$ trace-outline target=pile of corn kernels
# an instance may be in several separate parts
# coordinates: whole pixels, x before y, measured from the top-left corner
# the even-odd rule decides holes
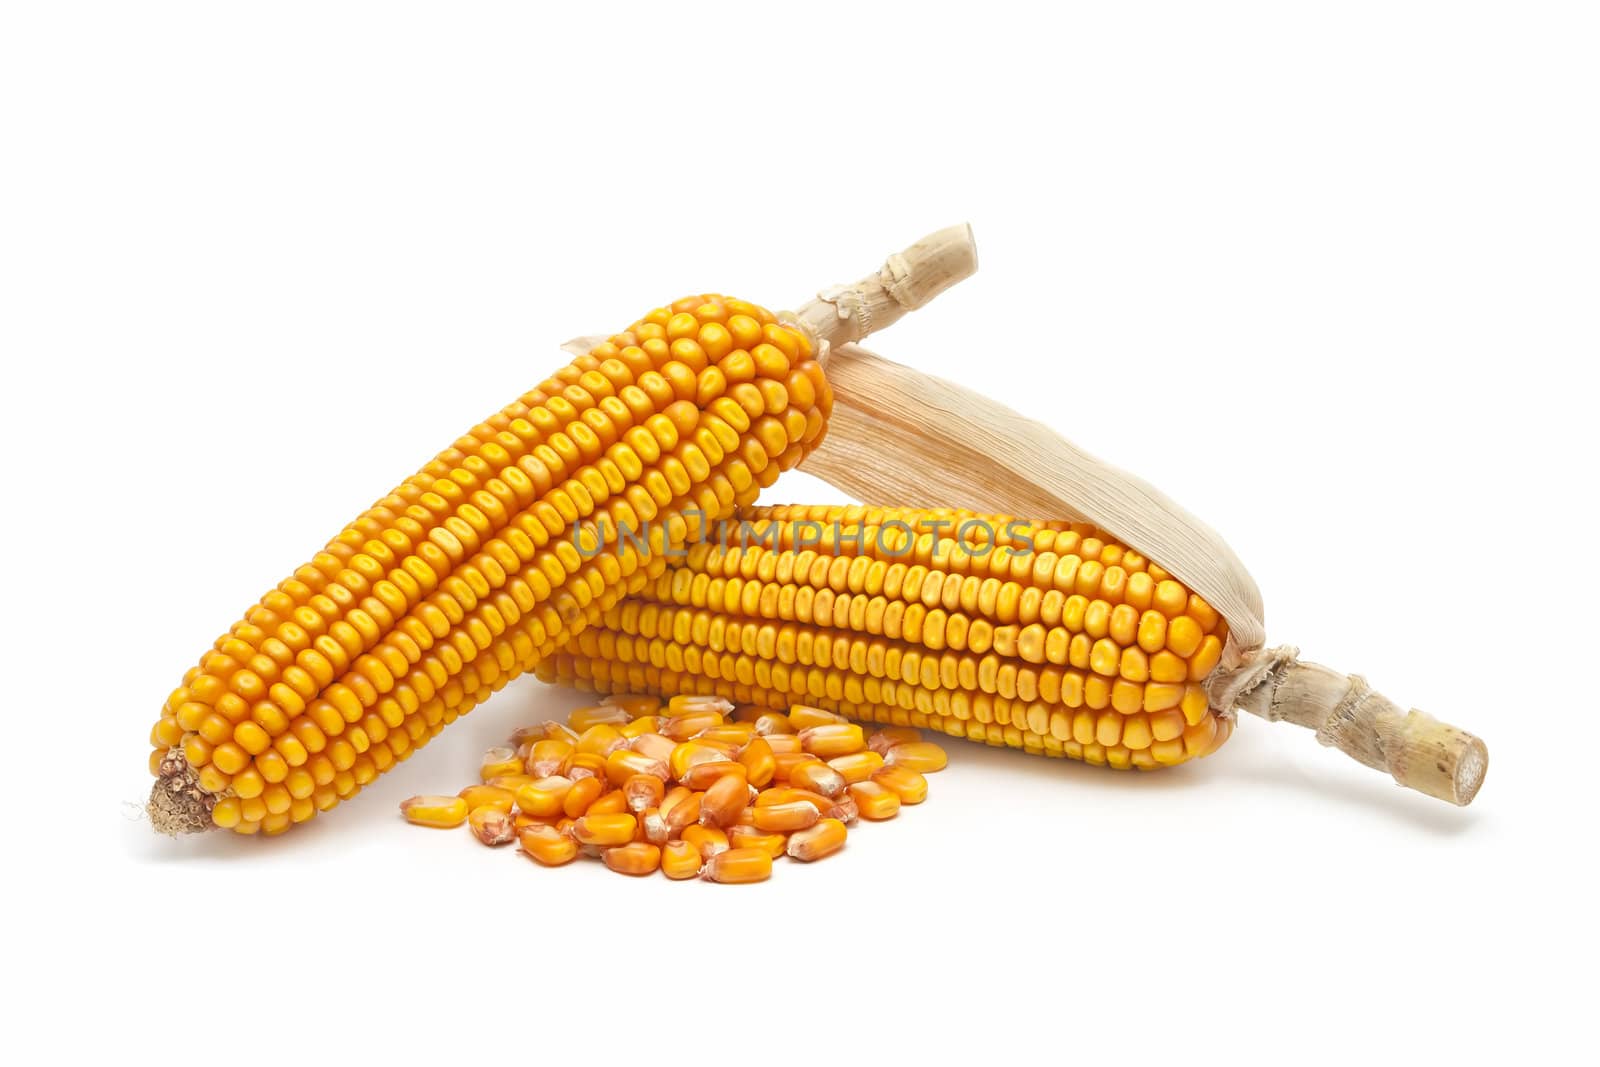
[[[489,847],[517,842],[524,853],[544,866],[561,866],[583,856],[598,858],[616,873],[640,876],[660,871],[671,879],[701,878],[722,883],[759,882],[770,877],[773,860],[785,856],[809,863],[840,851],[855,820],[886,821],[927,796],[926,773],[943,769],[947,755],[912,728],[890,726],[866,735],[861,727],[827,710],[797,705],[786,714],[759,707],[737,707],[718,697],[674,696],[665,706],[655,697],[618,695],[571,713],[566,723],[547,722],[515,732],[509,745],[488,750],[480,769],[481,782],[453,796],[415,796],[401,803],[401,811],[413,824],[449,828],[468,823],[474,836]]]

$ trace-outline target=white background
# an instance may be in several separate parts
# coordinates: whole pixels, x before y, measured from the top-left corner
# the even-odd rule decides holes
[[[1389,3],[1009,6],[726,6],[214,4],[8,5],[0,21],[0,322],[5,441],[3,645],[8,748],[5,1044],[176,1063],[614,1061],[668,1057],[847,1063],[944,1055],[989,1060],[1328,1062],[1557,1054],[1588,1038],[1596,930],[1592,857],[1597,585],[1592,561],[1600,227],[1595,18],[1587,4]],[[622,879],[590,865],[556,871],[399,821],[399,799],[464,784],[481,748],[578,698],[519,683],[339,811],[276,840],[158,839],[124,807],[145,794],[146,734],[167,691],[219,631],[352,516],[471,424],[550,372],[568,335],[617,330],[657,303],[712,288],[790,307],[933,229],[966,219],[976,227],[981,273],[874,342],[882,353],[981,388],[1161,486],[1225,534],[1265,591],[1271,636],[1487,738],[1492,768],[1478,803],[1461,811],[1404,791],[1290,728],[1247,719],[1217,757],[1162,775],[1128,775],[957,744],[926,805],[856,834],[844,856],[745,889]],[[795,474],[769,499],[830,501],[836,494]]]

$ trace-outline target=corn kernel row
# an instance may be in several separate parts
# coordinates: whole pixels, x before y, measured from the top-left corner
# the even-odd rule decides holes
[[[682,693],[664,704],[657,698],[622,694],[570,714],[565,724],[551,722],[517,731],[508,744],[486,752],[479,769],[481,781],[453,795],[416,796],[400,804],[403,816],[420,826],[453,827],[467,823],[472,834],[488,846],[517,842],[524,853],[544,866],[561,866],[583,856],[598,858],[616,873],[739,883],[769,878],[773,860],[786,856],[807,863],[839,852],[856,820],[884,821],[927,798],[926,774],[945,767],[945,753],[913,729],[891,725],[868,736],[861,727],[826,709],[797,704],[782,712],[755,705],[738,708],[719,697]]]

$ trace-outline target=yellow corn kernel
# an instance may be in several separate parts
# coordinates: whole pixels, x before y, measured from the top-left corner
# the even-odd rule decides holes
[[[470,810],[468,817],[469,825],[472,833],[482,843],[489,846],[497,846],[511,843],[518,836],[512,815],[506,810],[494,807],[484,806]]]
[[[559,739],[539,739],[531,743],[525,761],[525,772],[535,778],[547,777],[560,774],[568,768],[568,763],[576,749],[569,743]]]
[[[812,791],[789,786],[776,786],[759,791],[753,806],[757,807],[789,803],[795,801],[804,801],[816,807],[819,813],[824,814],[835,804],[837,798],[829,798]]]
[[[552,720],[542,724],[543,736],[550,739],[563,740],[575,747],[579,738],[579,733],[563,723]]]
[[[941,747],[930,742],[914,742],[894,746],[885,755],[885,763],[890,766],[902,766],[926,774],[944,769],[947,764],[947,754]]]
[[[896,794],[904,805],[914,805],[923,802],[926,798],[928,790],[927,780],[920,772],[904,766],[886,766],[871,775],[870,780]]]
[[[762,736],[774,755],[798,753],[802,751],[801,743],[797,732],[788,734],[767,734]]]
[[[616,748],[606,758],[606,778],[612,786],[622,786],[634,777],[642,775],[654,777],[663,782],[670,775],[667,765],[659,761],[627,748]]]
[[[800,736],[802,750],[823,759],[844,755],[861,750],[866,744],[862,729],[858,724],[845,722],[834,722],[801,729]]]
[[[749,724],[737,723],[726,723],[719,726],[714,726],[701,731],[695,738],[703,742],[717,744],[731,744],[741,749],[756,736],[753,729]]]
[[[695,824],[684,828],[682,840],[695,847],[702,862],[720,852],[727,850],[730,846],[730,837],[720,828]]]
[[[405,818],[414,824],[442,828],[452,828],[460,825],[468,816],[467,802],[458,796],[422,795],[409,798],[401,803],[400,809]]]
[[[678,744],[663,735],[652,731],[648,731],[631,739],[628,747],[633,751],[653,759],[670,764],[671,755]]]
[[[772,857],[765,851],[754,848],[730,849],[710,858],[702,868],[701,877],[706,880],[726,884],[745,884],[764,881],[771,877]]]
[[[573,786],[573,779],[561,776],[551,776],[533,781],[517,790],[515,795],[518,809],[522,812],[537,817],[553,817],[563,814],[563,802],[568,792]]]
[[[700,796],[700,820],[703,824],[720,828],[732,825],[745,807],[749,792],[748,787],[742,775],[726,775],[716,779]]]
[[[731,757],[721,749],[696,741],[686,741],[676,745],[672,751],[668,761],[670,776],[676,779],[682,779],[692,767],[700,763],[725,761]]]
[[[865,782],[857,783],[849,787],[849,795],[854,802],[861,817],[873,821],[879,821],[891,818],[898,814],[901,804],[899,795],[879,783],[870,780]]]
[[[629,811],[636,814],[652,807],[658,807],[665,794],[665,784],[662,777],[652,774],[634,774],[624,782],[622,787]]]
[[[655,872],[661,865],[662,849],[656,845],[645,841],[635,841],[624,845],[606,848],[602,854],[602,860],[609,869],[617,873],[633,876],[644,876]]]
[[[480,768],[480,779],[485,782],[498,776],[522,773],[524,769],[523,760],[518,757],[514,748],[508,747],[494,747],[485,752]]]
[[[787,783],[794,770],[802,764],[822,762],[821,757],[808,752],[775,753],[773,782]]]
[[[660,721],[655,715],[646,715],[628,722],[618,727],[619,733],[626,739],[630,741],[647,733],[652,733],[657,731]]]
[[[824,762],[814,761],[797,764],[790,772],[788,780],[792,787],[813,791],[831,799],[843,793],[848,783],[843,774]]]
[[[603,793],[589,804],[585,814],[596,815],[621,814],[628,812],[626,797],[622,790],[618,788]]]
[[[561,813],[564,817],[575,819],[589,812],[600,798],[606,792],[605,785],[600,779],[591,776],[574,781],[561,802]]]
[[[787,839],[785,834],[776,832],[765,832],[753,826],[742,825],[731,828],[728,835],[728,839],[732,848],[753,848],[765,851],[774,859],[782,857],[785,853]]]
[[[232,829],[238,826],[242,820],[242,803],[237,797],[229,797],[218,801],[213,807],[211,813],[212,821],[216,826],[226,829]]]
[[[1189,664],[1166,649],[1151,655],[1149,662],[1150,678],[1155,682],[1173,684],[1184,682],[1189,676]]]
[[[1187,728],[1183,736],[1183,743],[1186,756],[1195,757],[1206,755],[1215,744],[1218,720],[1214,717],[1207,716]]]
[[[1220,662],[1223,648],[1222,640],[1216,634],[1208,634],[1201,642],[1197,650],[1189,659],[1187,677],[1192,682],[1203,682],[1216,668]]]
[[[672,840],[662,846],[660,869],[667,878],[675,880],[682,880],[695,877],[699,872],[703,862],[700,852],[696,847],[684,840]]]
[[[596,815],[589,814],[576,819],[572,827],[572,836],[579,844],[612,847],[627,844],[633,840],[638,824],[634,816],[626,813]]]
[[[561,866],[574,860],[578,854],[578,843],[570,836],[550,826],[535,824],[522,827],[518,832],[519,847],[533,859],[545,866]]]
[[[1181,736],[1165,740],[1158,740],[1150,746],[1149,752],[1158,764],[1165,766],[1171,766],[1182,762],[1187,758]]]
[[[695,792],[680,784],[674,784],[669,786],[662,800],[658,806],[664,814],[679,802],[688,798]]]
[[[776,769],[776,764],[772,748],[768,739],[764,737],[756,737],[749,742],[740,753],[739,762],[745,768],[747,783],[758,788],[763,788],[771,781]]]
[[[545,739],[547,735],[543,723],[540,723],[517,728],[509,737],[509,743],[511,747],[518,749],[530,746],[540,740]]]
[[[721,752],[726,759],[735,760],[742,749],[742,745],[714,739],[707,737],[702,733],[693,739],[696,744],[711,748]]]
[[[1193,619],[1184,614],[1177,617],[1169,619],[1166,637],[1166,647],[1180,658],[1187,659],[1196,651],[1205,635],[1201,626]]]
[[[575,746],[578,753],[587,753],[602,757],[609,755],[612,751],[628,744],[627,739],[623,738],[615,726],[603,722],[592,725],[582,732]]]
[[[605,781],[608,774],[606,757],[593,753],[575,752],[568,760],[562,776],[577,779],[585,777],[598,777]]]
[[[732,776],[747,781],[746,767],[741,763],[729,760],[701,762],[690,768],[681,780],[682,784],[695,791],[704,791],[721,778]]]
[[[465,801],[470,812],[486,807],[509,813],[515,804],[515,795],[513,791],[489,785],[472,785],[461,790],[458,796]]]
[[[523,786],[536,780],[534,776],[526,774],[514,774],[510,775],[500,775],[483,783],[492,787],[509,791],[514,793]]]
[[[1149,714],[1148,719],[1155,742],[1166,742],[1180,737],[1186,724],[1181,710],[1173,709],[1164,712]]]
[[[798,732],[788,715],[764,709],[752,722],[756,734],[763,737],[775,734],[790,735]]]
[[[755,806],[752,810],[752,823],[759,831],[785,833],[803,829],[815,824],[821,815],[819,808],[806,800],[793,800],[787,802]]]
[[[662,720],[659,725],[660,732],[674,741],[684,742],[696,737],[704,731],[724,725],[725,719],[722,713],[714,710],[708,710],[677,714]]]
[[[582,735],[596,725],[607,725],[617,729],[629,722],[631,718],[623,708],[607,705],[598,705],[576,709],[568,715],[567,724],[570,728]]]
[[[842,776],[846,784],[850,784],[868,779],[885,765],[883,757],[877,752],[868,749],[860,752],[847,754],[828,760],[828,765]]]
[[[842,849],[846,841],[848,832],[844,823],[836,818],[825,818],[808,828],[797,831],[789,836],[786,845],[787,856],[805,862],[810,862],[834,854]]]
[[[669,832],[669,836],[681,836],[687,827],[700,821],[703,794],[691,792],[680,800],[668,807],[665,800],[660,810]]]

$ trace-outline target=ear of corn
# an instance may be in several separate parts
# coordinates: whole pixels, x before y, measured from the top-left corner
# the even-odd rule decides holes
[[[808,338],[757,305],[707,294],[658,308],[475,427],[353,522],[261,600],[212,645],[168,699],[152,732],[157,783],[151,813],[165,829],[198,829],[208,822],[244,833],[281,831],[347,798],[566,640],[625,593],[642,589],[664,567],[663,551],[691,535],[685,511],[725,517],[805,456],[824,431],[832,397]]]
[[[1228,624],[1208,604],[1154,563],[1084,524],[1028,523],[1003,516],[880,508],[778,507],[747,509],[726,544],[699,543],[636,594],[603,612],[599,621],[538,667],[541,677],[605,691],[714,692],[730,700],[782,708],[801,701],[856,719],[939,730],[950,735],[1121,768],[1171,766],[1214,751],[1232,732],[1232,715],[1210,704],[1203,684],[1220,662]]]
[[[601,691],[712,692],[736,702],[780,708],[800,702],[866,721],[939,730],[949,735],[1122,769],[1172,766],[1216,751],[1232,734],[1235,707],[1314,729],[1319,740],[1391,775],[1401,784],[1457,804],[1469,803],[1485,773],[1487,751],[1476,737],[1415,711],[1402,712],[1359,679],[1296,660],[1292,650],[1233,649],[1229,623],[1207,600],[1153,561],[1086,523],[1030,522],[963,511],[849,507],[746,508],[736,537],[698,545],[538,666],[540,677]],[[921,771],[914,744],[898,746],[894,771]],[[888,803],[878,792],[853,783],[852,799]]]

